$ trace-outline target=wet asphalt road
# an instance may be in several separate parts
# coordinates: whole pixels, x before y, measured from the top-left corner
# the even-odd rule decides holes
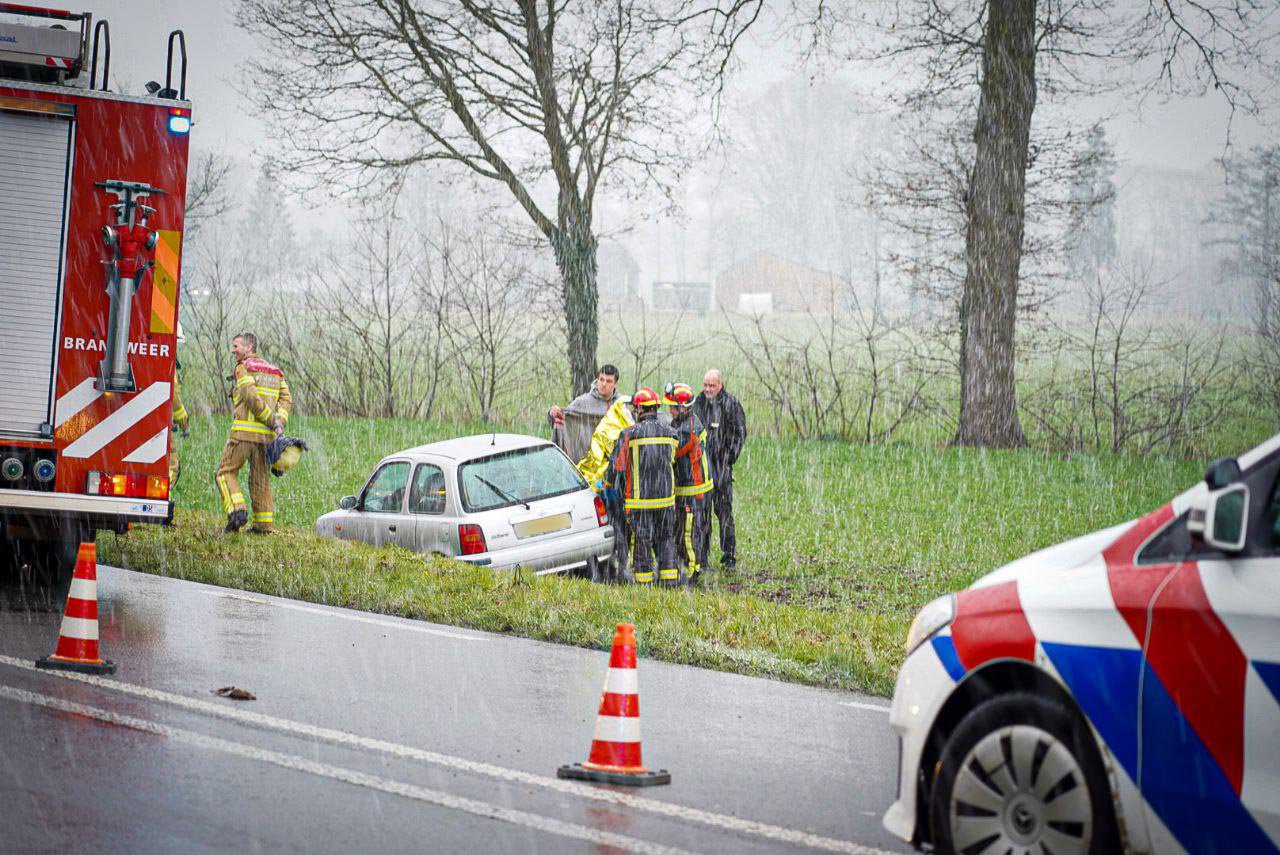
[[[53,651],[63,604],[42,602],[10,588],[0,595],[0,850],[127,852],[273,851],[480,852],[705,852],[906,851],[880,827],[880,817],[893,798],[896,747],[883,700],[640,660],[644,762],[673,772],[670,787],[615,788],[557,780],[556,766],[587,757],[608,654],[315,605],[104,568],[98,570],[103,653],[120,667],[113,677],[76,679],[34,670],[30,662]],[[228,684],[250,689],[259,699],[240,703],[210,693]]]

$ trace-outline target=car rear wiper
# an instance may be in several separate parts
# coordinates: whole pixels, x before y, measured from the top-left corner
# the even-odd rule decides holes
[[[477,479],[492,490],[501,497],[508,501],[522,504],[526,509],[531,510],[531,505],[526,501],[519,499],[503,490],[495,485],[487,479],[482,476],[476,475]]]

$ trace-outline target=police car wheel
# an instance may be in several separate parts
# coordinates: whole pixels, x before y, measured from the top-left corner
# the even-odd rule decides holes
[[[930,812],[931,837],[938,852],[993,853],[1040,851],[1062,854],[1116,851],[1117,844],[1109,787],[1091,733],[1072,711],[1049,699],[1026,693],[1015,693],[985,701],[964,718],[944,746],[933,785]]]

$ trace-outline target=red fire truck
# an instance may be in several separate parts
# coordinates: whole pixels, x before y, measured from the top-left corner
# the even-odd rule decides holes
[[[110,31],[106,20],[92,24],[90,15],[0,1],[0,315],[0,563],[64,577],[71,573],[77,544],[104,529],[123,533],[130,523],[164,522],[170,513],[168,464],[191,105],[185,98],[185,40],[180,30],[170,34],[165,85],[147,83],[147,95],[128,95],[109,91]],[[180,77],[174,86],[174,44],[178,44]]]

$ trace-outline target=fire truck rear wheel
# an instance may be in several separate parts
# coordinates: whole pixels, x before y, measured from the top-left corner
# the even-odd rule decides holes
[[[26,552],[31,571],[36,579],[50,583],[58,587],[67,587],[73,574],[80,543],[94,541],[96,532],[92,531],[74,530],[66,534],[47,540],[28,542]]]

